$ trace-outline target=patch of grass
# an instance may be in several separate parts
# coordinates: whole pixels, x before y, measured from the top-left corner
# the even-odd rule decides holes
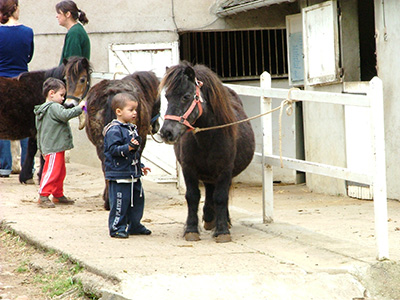
[[[10,254],[16,257],[25,257],[20,262],[18,266],[14,271],[18,273],[28,273],[32,275],[32,283],[40,286],[43,292],[50,298],[62,295],[65,296],[69,295],[69,299],[85,299],[96,300],[100,298],[91,292],[85,292],[82,283],[73,279],[76,274],[80,273],[83,269],[79,262],[73,262],[69,255],[59,254],[54,250],[46,250],[40,249],[28,244],[19,236],[13,231],[0,226],[0,246],[4,246]],[[48,261],[53,262],[55,267],[48,271],[37,273],[30,267],[30,258],[37,256],[38,255],[43,255]]]
[[[26,261],[21,262],[20,264],[15,271],[19,273],[25,273],[29,271],[28,262]]]

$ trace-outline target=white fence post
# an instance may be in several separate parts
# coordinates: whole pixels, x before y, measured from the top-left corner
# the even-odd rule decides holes
[[[374,203],[375,229],[376,238],[378,250],[378,260],[383,260],[389,258],[388,227],[387,223],[388,221],[387,202],[386,179],[385,139],[384,136],[384,111],[382,82],[378,77],[374,77],[370,82],[370,88],[368,94],[371,100],[370,106],[372,123],[372,132],[373,136],[372,141],[372,149],[374,156],[373,185]]]
[[[262,169],[263,191],[263,223],[269,223],[273,222],[273,173],[271,165],[266,165],[265,160],[265,156],[272,155],[272,114],[268,114],[262,118],[262,130],[263,134],[262,149]],[[260,114],[271,110],[272,106],[272,99],[267,97],[261,96],[260,103]],[[260,78],[260,85],[263,90],[271,88],[271,77],[269,73],[263,72]]]

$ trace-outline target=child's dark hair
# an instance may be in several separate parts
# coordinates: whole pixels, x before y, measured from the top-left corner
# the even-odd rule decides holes
[[[68,12],[70,12],[74,20],[78,20],[84,25],[88,23],[89,21],[87,17],[86,16],[85,12],[79,9],[78,8],[75,2],[70,0],[65,0],[60,2],[56,5],[56,12],[58,13],[63,12],[61,13],[66,14]]]
[[[115,112],[117,108],[122,109],[126,106],[126,105],[128,101],[131,101],[138,102],[138,99],[133,96],[132,94],[126,93],[117,93],[113,98],[111,102],[111,109]]]
[[[65,89],[65,85],[64,82],[59,79],[50,77],[43,83],[43,86],[42,93],[45,98],[47,98],[49,91],[52,90],[56,92],[60,90],[61,89]]]

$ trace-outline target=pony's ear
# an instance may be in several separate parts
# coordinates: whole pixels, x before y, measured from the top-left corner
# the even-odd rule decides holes
[[[195,82],[195,73],[193,68],[189,66],[187,66],[184,71],[184,73],[188,78],[190,81]]]
[[[65,57],[63,60],[63,64],[66,65],[67,65],[68,61]]]
[[[82,58],[82,65],[86,70],[89,66],[89,62],[87,58]]]

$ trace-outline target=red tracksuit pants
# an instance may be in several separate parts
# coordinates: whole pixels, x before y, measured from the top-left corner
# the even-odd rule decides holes
[[[63,189],[63,183],[66,175],[65,158],[65,151],[61,152],[46,154],[45,158],[45,162],[40,183],[39,194],[42,196],[48,196],[52,195],[57,198],[64,196]]]

